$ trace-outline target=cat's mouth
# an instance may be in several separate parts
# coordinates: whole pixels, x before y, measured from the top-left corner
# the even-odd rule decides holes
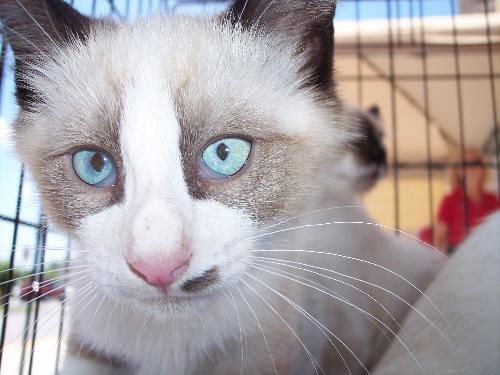
[[[150,297],[141,299],[145,304],[158,306],[159,305],[181,303],[195,299],[199,299],[209,294],[207,291],[219,281],[219,272],[217,267],[213,267],[198,276],[190,278],[184,281],[177,287],[173,288],[159,289],[161,295],[156,297]]]

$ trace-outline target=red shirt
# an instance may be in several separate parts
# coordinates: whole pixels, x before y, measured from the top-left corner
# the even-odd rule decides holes
[[[460,244],[466,238],[464,200],[465,194],[461,188],[455,188],[451,193],[445,196],[438,211],[438,220],[446,224],[448,229],[447,238],[448,245],[454,247]],[[467,198],[467,213],[469,230],[480,224],[483,218],[493,212],[500,208],[500,203],[497,197],[493,193],[483,192],[479,201],[476,202]]]

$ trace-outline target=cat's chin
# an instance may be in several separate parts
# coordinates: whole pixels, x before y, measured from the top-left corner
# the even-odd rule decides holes
[[[143,295],[129,294],[121,295],[118,299],[125,300],[139,308],[167,310],[174,309],[176,310],[185,308],[189,309],[190,307],[202,305],[206,304],[213,296],[215,292],[211,291],[196,292],[187,294],[182,292],[166,290],[156,293],[153,295]]]

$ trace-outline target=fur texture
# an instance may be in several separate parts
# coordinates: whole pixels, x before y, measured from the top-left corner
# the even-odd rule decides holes
[[[427,295],[432,301],[438,301],[444,316],[449,321],[449,326],[430,304],[424,299],[420,299],[415,307],[437,324],[447,334],[448,342],[412,311],[402,328],[410,338],[412,351],[423,370],[430,374],[474,374],[495,375],[500,373],[500,272],[500,212],[490,216],[482,226],[478,227],[459,248],[439,275],[428,288]],[[382,360],[375,373],[380,375],[401,374],[422,374],[414,360],[395,342]]]
[[[22,107],[15,133],[19,153],[34,174],[51,220],[72,238],[78,258],[75,262],[87,268],[84,277],[73,276],[77,291],[72,301],[71,346],[62,374],[235,374],[248,366],[255,373],[306,374],[320,371],[360,373],[374,364],[389,343],[384,336],[393,334],[412,303],[419,295],[417,288],[423,288],[442,263],[440,258],[426,248],[391,236],[374,225],[358,225],[372,220],[363,209],[351,207],[356,202],[335,192],[333,181],[324,178],[325,166],[332,166],[356,131],[335,92],[332,65],[334,0],[237,1],[227,14],[214,20],[163,15],[129,24],[117,24],[83,18],[58,0],[34,1],[8,0],[0,4],[0,14],[17,57],[18,97]],[[252,142],[251,154],[241,171],[225,179],[208,173],[199,156],[210,143],[231,136]],[[117,172],[116,183],[103,189],[89,186],[77,177],[71,163],[73,153],[83,148],[102,150],[113,158]],[[186,269],[166,291],[148,284],[129,267],[134,260],[153,263],[168,262],[182,253],[190,258]]]

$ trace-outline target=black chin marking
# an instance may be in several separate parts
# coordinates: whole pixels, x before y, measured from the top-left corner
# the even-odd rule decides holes
[[[213,267],[213,268],[209,270],[204,272],[203,275],[194,278],[187,281],[182,285],[181,289],[186,292],[194,292],[202,290],[215,283],[218,279],[218,271],[217,267]]]

